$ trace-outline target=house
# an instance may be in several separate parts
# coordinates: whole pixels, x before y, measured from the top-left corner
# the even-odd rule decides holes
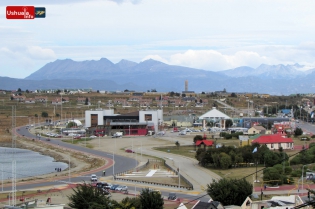
[[[197,141],[196,141],[195,145],[198,146],[199,146],[203,145],[204,147],[205,150],[207,148],[205,147],[209,147],[213,146],[213,143],[215,143],[211,140],[199,140]]]
[[[248,134],[265,134],[266,133],[266,129],[262,126],[254,126],[249,129],[248,130]]]
[[[35,103],[35,99],[33,98],[25,98],[24,102],[27,103]]]
[[[290,138],[285,138],[282,136],[278,134],[274,134],[272,135],[262,135],[251,142],[253,143],[257,143],[261,145],[266,145],[269,149],[273,150],[274,149],[278,149],[281,147],[286,150],[293,149],[294,147],[294,143],[292,139]]]
[[[11,98],[13,100],[21,102],[25,100],[26,98],[23,94],[22,96],[16,95],[12,95]]]
[[[47,98],[48,97],[36,96],[35,97],[35,102],[37,103],[38,102],[42,102],[43,103],[48,101]]]
[[[63,103],[61,98],[56,98],[52,100],[51,103],[53,105],[61,105]]]
[[[90,100],[91,102],[90,98],[82,97],[83,98],[79,98],[81,97],[77,98],[77,102],[80,104],[86,104],[86,99],[87,101],[87,105],[91,105],[91,104]]]

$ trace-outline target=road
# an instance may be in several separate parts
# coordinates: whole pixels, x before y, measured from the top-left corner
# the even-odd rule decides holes
[[[112,162],[113,157],[112,153],[100,151],[78,146],[50,138],[50,142],[47,142],[45,137],[41,137],[41,140],[43,140],[47,143],[66,148],[66,149],[70,149],[102,157],[107,158]],[[135,160],[131,158],[125,157],[119,155],[115,155],[115,168],[114,172],[117,173],[125,171],[134,168],[135,164]],[[20,190],[37,187],[48,186],[56,186],[68,183],[69,178],[65,177],[64,179],[60,179],[56,182],[51,182],[47,181],[38,183],[26,184],[17,184],[17,189]],[[32,134],[24,127],[20,127],[16,130],[18,134],[27,137],[31,139],[37,137]],[[84,176],[79,177],[71,178],[71,182],[75,182],[90,181],[90,177]],[[112,167],[106,168],[106,175],[113,176],[113,171]],[[102,176],[102,170],[95,173],[98,176]],[[12,187],[4,188],[4,191],[10,191]]]
[[[209,197],[205,191],[206,185],[213,181],[211,176],[215,176],[216,179],[220,177],[210,171],[199,166],[197,160],[177,155],[168,154],[166,159],[165,157],[165,153],[151,149],[151,147],[143,147],[143,153],[148,155],[155,156],[165,159],[168,164],[176,167],[179,166],[182,175],[190,181],[194,186],[194,190],[197,191],[196,195],[187,194],[183,193],[183,190],[178,190],[177,194],[178,198],[185,199],[195,199],[199,196],[203,196],[199,199],[203,201],[208,201]],[[78,146],[50,138],[49,143],[44,136],[40,138],[47,143],[62,147],[103,157],[111,159],[113,158],[111,153],[89,149],[84,147]],[[23,190],[31,188],[44,187],[57,187],[63,185],[68,182],[69,177],[65,177],[65,178],[58,181],[52,181],[54,182],[47,181],[36,183],[37,182],[32,183],[20,184],[17,185],[17,190]],[[121,156],[119,155],[115,155],[115,173],[122,172],[134,168],[135,164],[135,159]],[[18,134],[32,139],[32,138],[36,139],[36,136],[30,133],[26,127],[20,127],[17,131]],[[84,181],[89,182],[91,178],[82,176],[80,177],[71,178],[71,182],[80,182]],[[128,186],[131,192],[136,191],[138,192],[142,190],[143,185],[134,186],[130,185],[132,186]],[[174,191],[174,189],[166,188],[161,187],[160,189],[163,196],[168,196],[169,191]],[[106,176],[111,176],[113,172],[112,166],[106,169]],[[11,187],[6,187],[3,191],[11,191]],[[96,172],[98,176],[102,176],[102,171]],[[125,184],[122,182],[115,182],[119,184]],[[168,140],[174,140],[172,136]]]

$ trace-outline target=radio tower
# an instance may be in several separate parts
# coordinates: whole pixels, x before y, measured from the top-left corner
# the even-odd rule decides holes
[[[15,157],[16,139],[15,129],[16,127],[16,106],[12,106],[12,202],[11,202],[13,207],[14,206],[16,205],[16,162]]]

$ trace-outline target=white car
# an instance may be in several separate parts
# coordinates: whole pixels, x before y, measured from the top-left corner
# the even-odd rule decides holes
[[[97,136],[93,135],[88,138],[97,138],[95,137]]]
[[[94,182],[96,181],[97,183],[98,179],[97,176],[94,174],[92,174],[91,177],[91,181]]]
[[[128,187],[124,185],[123,186],[119,186],[114,190],[119,191],[124,191],[128,190]]]

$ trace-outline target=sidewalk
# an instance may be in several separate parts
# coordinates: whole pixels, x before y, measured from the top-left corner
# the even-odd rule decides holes
[[[272,187],[268,187],[265,189],[262,187],[254,187],[254,193],[260,194],[261,192],[261,191],[265,194],[286,194],[288,195],[293,194],[297,194],[301,196],[303,196],[307,195],[308,191],[307,189],[310,189],[315,190],[315,184],[304,184],[302,190],[302,185],[283,185]]]

